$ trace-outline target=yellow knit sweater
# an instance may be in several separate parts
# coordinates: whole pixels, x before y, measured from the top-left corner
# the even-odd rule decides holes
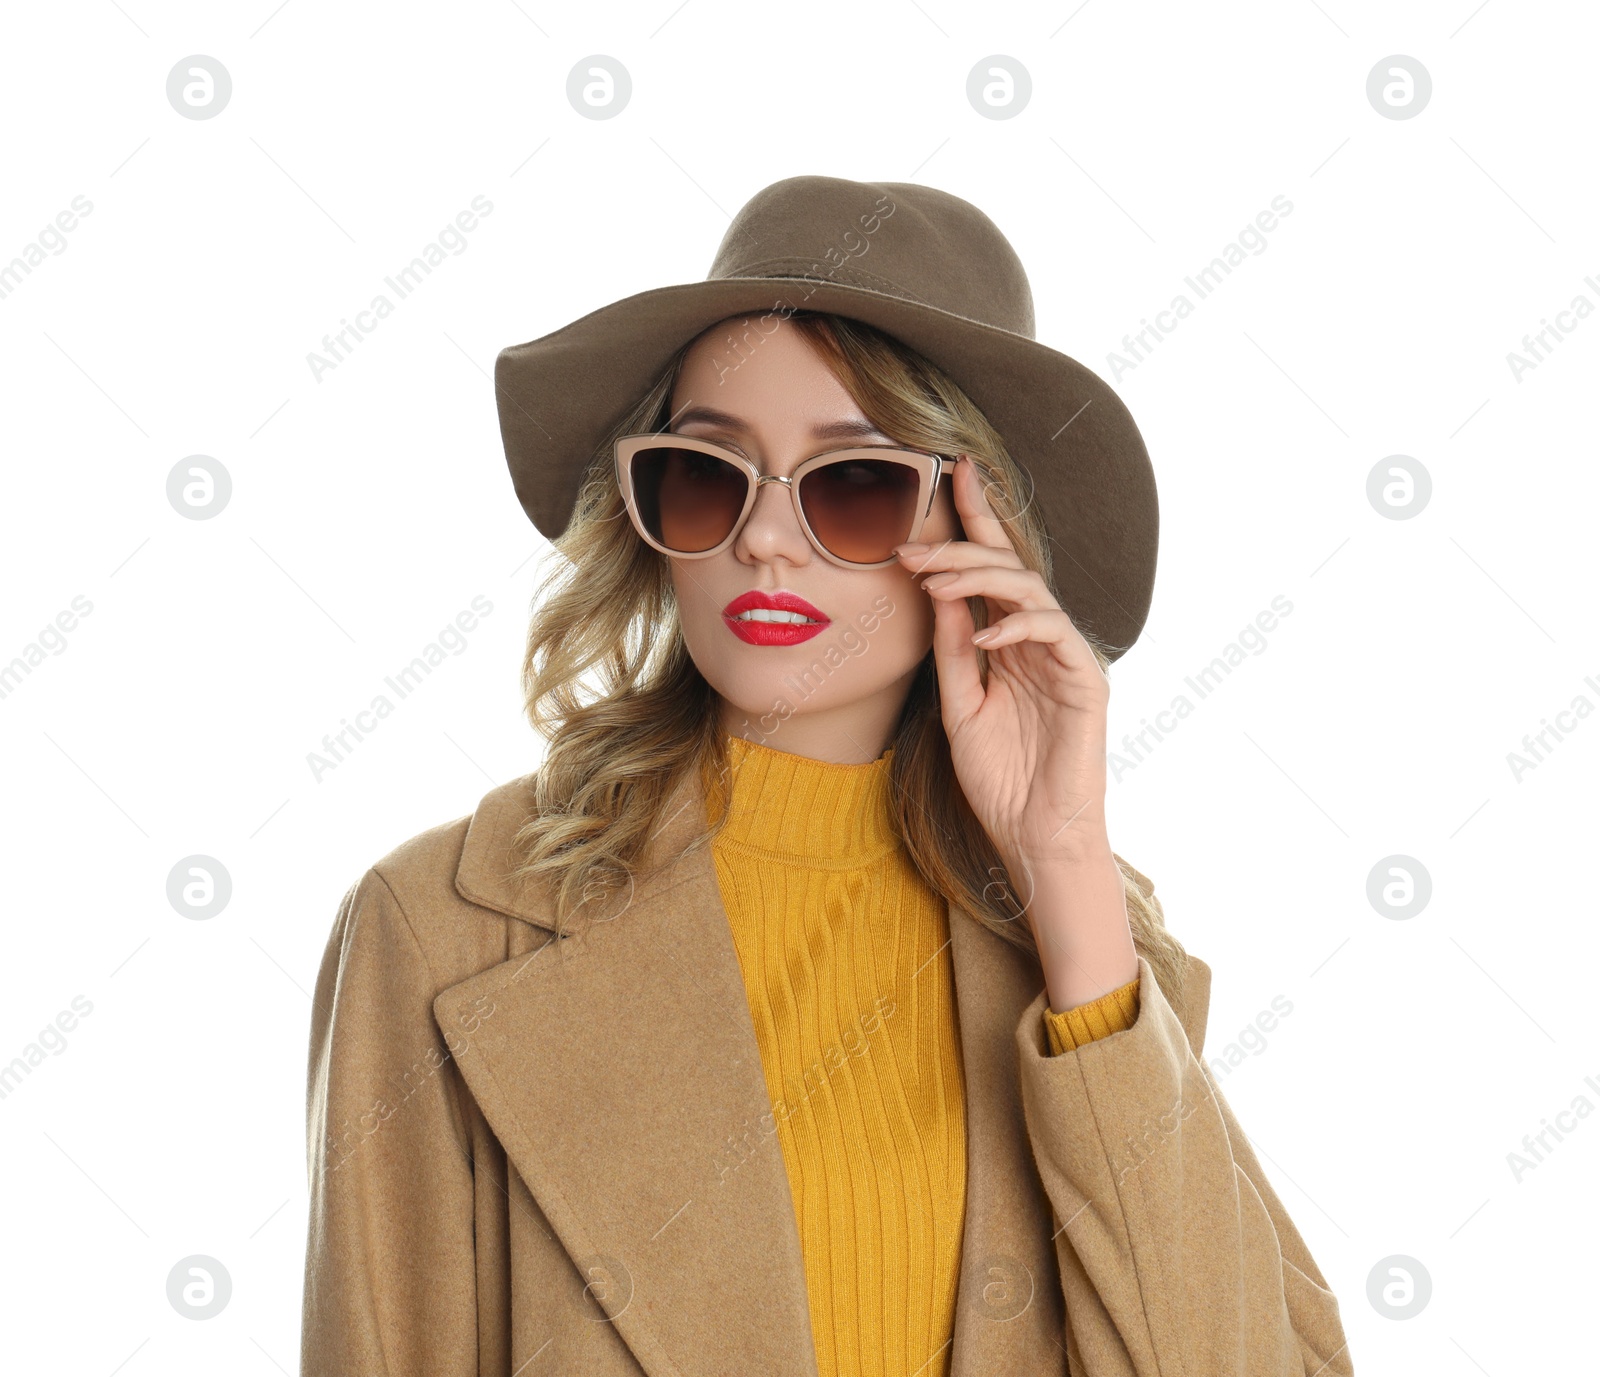
[[[897,837],[888,789],[892,749],[866,765],[833,765],[737,738],[729,738],[729,781],[706,778],[709,820],[732,785],[728,820],[713,839],[713,858],[741,967],[796,1213],[820,1377],[945,1377],[953,1328],[966,1187],[964,1086],[946,901],[922,880]],[[1136,980],[1090,1004],[1044,1017],[1050,1046],[1057,1055],[1132,1025],[1138,1009]]]

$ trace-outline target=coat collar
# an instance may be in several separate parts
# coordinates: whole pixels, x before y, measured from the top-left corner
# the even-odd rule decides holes
[[[585,1283],[649,1377],[669,1377],[699,1367],[710,1342],[741,1368],[789,1377],[814,1377],[816,1368],[800,1239],[737,955],[705,836],[704,793],[694,770],[673,791],[632,892],[576,935],[556,940],[550,903],[510,879],[510,844],[532,804],[532,774],[490,790],[470,819],[454,884],[463,898],[543,930],[510,944],[511,957],[440,992],[432,1006],[473,1096],[575,1264],[574,1301],[594,1310],[578,1293]],[[1023,1114],[1015,1037],[1020,1021],[1044,988],[1036,961],[960,909],[951,909],[950,928],[967,1109],[967,1194],[950,1377],[1021,1371],[1065,1374],[1064,1308],[1050,1228],[1051,1207],[1033,1162]],[[1185,991],[1190,1042],[1199,1050],[1209,971],[1196,961],[1198,976]]]

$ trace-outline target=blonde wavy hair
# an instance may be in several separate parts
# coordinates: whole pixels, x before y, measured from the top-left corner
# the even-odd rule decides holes
[[[550,747],[534,778],[535,808],[516,835],[517,878],[546,887],[553,899],[558,932],[586,903],[639,880],[645,844],[662,824],[662,806],[686,772],[703,769],[724,780],[728,767],[714,691],[695,665],[683,637],[667,559],[637,538],[617,484],[612,445],[620,435],[660,431],[668,424],[671,390],[692,340],[676,353],[657,382],[620,421],[590,461],[569,524],[552,546],[560,558],[537,588],[523,666],[525,712]],[[870,421],[898,444],[947,454],[968,453],[990,469],[989,500],[1023,561],[1055,589],[1046,529],[1028,494],[1028,481],[978,407],[940,369],[890,335],[847,317],[798,309],[786,317],[825,361]],[[1039,955],[998,853],[958,786],[940,713],[937,676],[931,647],[915,678],[895,730],[890,778],[898,830],[918,871],[929,885],[1006,941]],[[1147,959],[1170,1005],[1182,1015],[1187,952],[1168,930],[1149,881],[1118,856],[1135,949]],[[709,828],[690,848],[708,843],[725,817],[726,798]],[[968,599],[977,627],[988,624],[985,600]],[[1084,632],[1103,670],[1111,664],[1104,646]],[[978,649],[981,674],[987,680],[987,656]],[[592,674],[598,686],[586,690],[579,681]]]

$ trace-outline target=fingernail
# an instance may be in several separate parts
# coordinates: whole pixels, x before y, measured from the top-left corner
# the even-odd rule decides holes
[[[929,548],[927,544],[922,542],[910,542],[894,547],[897,554],[913,554],[922,552]]]

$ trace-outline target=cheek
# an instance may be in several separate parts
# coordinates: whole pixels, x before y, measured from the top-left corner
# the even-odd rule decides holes
[[[693,650],[705,641],[706,601],[692,575],[685,573],[681,562],[668,559],[671,584],[678,608],[679,620],[685,639]]]
[[[704,568],[695,568],[691,562],[669,561],[674,594],[677,601],[680,621],[692,644],[708,646],[715,644],[715,633],[723,631],[720,610],[722,605],[713,595],[714,590],[724,585],[715,583]],[[703,565],[715,564],[715,560],[697,562]],[[731,592],[722,599],[733,596]]]
[[[905,569],[886,570],[879,598],[873,609],[878,616],[878,629],[872,639],[896,648],[898,658],[915,661],[931,646],[934,628],[933,599],[921,587],[922,576]]]

